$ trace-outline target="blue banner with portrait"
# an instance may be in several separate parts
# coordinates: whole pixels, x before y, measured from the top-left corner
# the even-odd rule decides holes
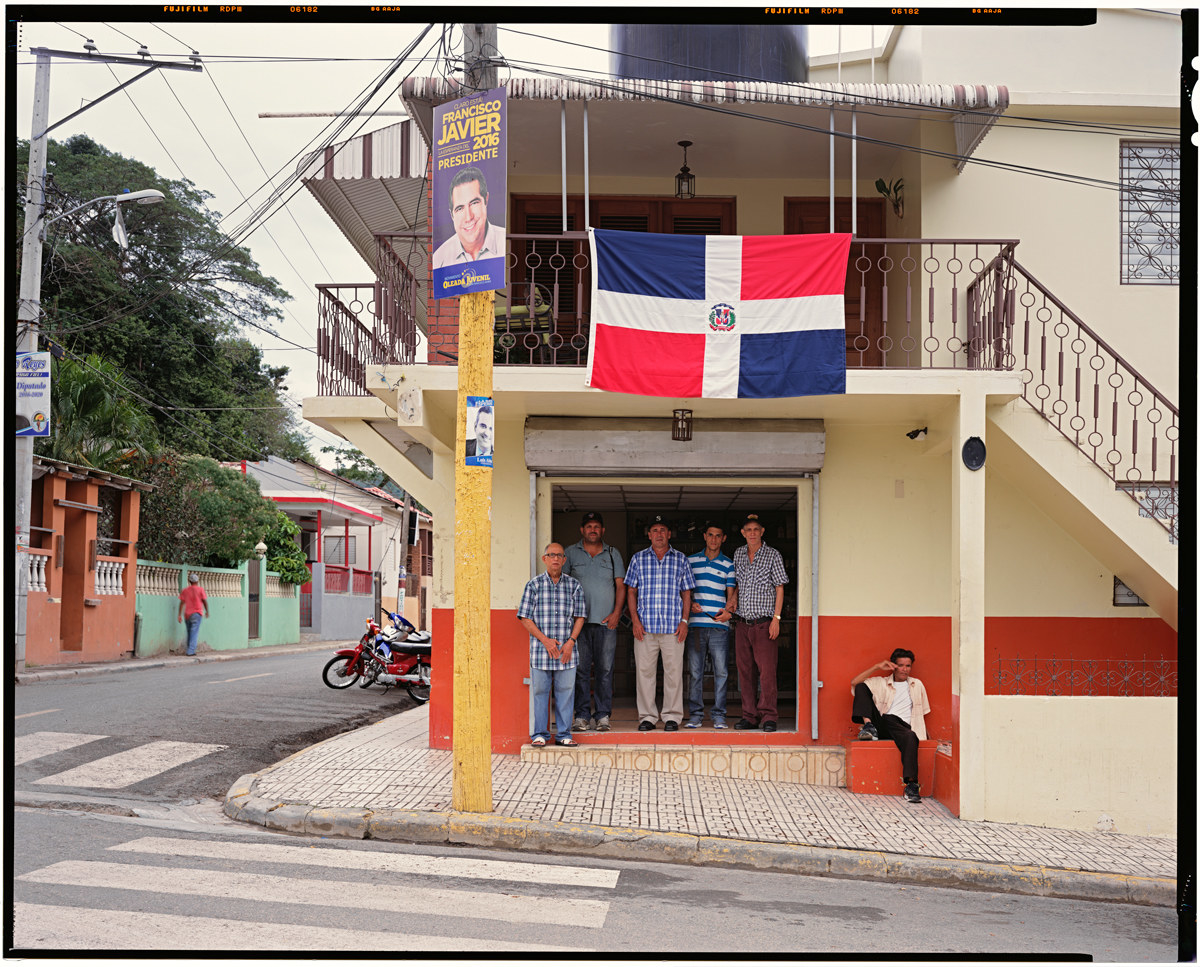
[[[432,273],[434,298],[456,297],[466,293],[495,290],[505,287],[507,180],[506,147],[507,89],[497,88],[440,105],[434,109],[433,182],[433,240]]]

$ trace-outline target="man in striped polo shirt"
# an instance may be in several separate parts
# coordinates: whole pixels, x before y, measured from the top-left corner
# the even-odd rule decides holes
[[[685,728],[698,728],[703,722],[703,675],[706,656],[712,656],[714,700],[710,715],[715,729],[726,729],[726,693],[727,689],[729,625],[734,594],[735,576],[733,561],[720,551],[726,535],[718,524],[708,523],[703,533],[706,548],[688,557],[696,585],[693,596],[687,641],[687,663],[689,676],[688,703],[689,718],[685,723]]]

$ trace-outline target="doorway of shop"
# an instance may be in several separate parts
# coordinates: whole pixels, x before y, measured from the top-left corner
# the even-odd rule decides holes
[[[576,483],[560,480],[552,488],[552,539],[568,546],[581,540],[581,517],[591,510],[604,516],[604,542],[619,551],[626,568],[633,554],[650,546],[646,530],[651,517],[662,515],[671,522],[671,546],[687,556],[703,550],[705,526],[713,522],[723,529],[727,538],[720,551],[730,558],[745,542],[738,528],[748,513],[758,514],[765,528],[764,542],[780,552],[790,582],[786,585],[778,647],[778,728],[783,733],[797,730],[797,628],[799,573],[798,497],[796,485],[629,484]],[[614,666],[612,726],[613,733],[637,733],[636,668],[632,627],[627,609],[618,628]],[[714,729],[711,716],[714,699],[711,657],[705,666],[703,681],[704,723],[692,734],[743,735],[732,728],[741,716],[741,695],[735,656],[733,628],[729,638],[726,719],[730,728],[723,733]],[[656,704],[662,709],[663,667],[658,662]],[[688,676],[684,661],[684,721],[688,718],[687,696]],[[663,736],[663,726],[660,722],[654,734]]]

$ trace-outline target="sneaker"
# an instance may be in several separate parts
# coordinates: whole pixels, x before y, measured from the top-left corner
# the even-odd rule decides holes
[[[921,802],[921,797],[919,791],[919,785],[915,782],[910,782],[905,785],[904,795],[907,801],[913,803],[917,803]]]
[[[868,721],[863,723],[857,738],[860,741],[871,741],[880,739],[877,729],[872,722]]]
[[[576,718],[573,723],[572,727],[572,731],[583,732],[589,731],[591,727],[590,722],[582,718]]]
[[[729,728],[724,718],[713,717],[713,728],[724,730]]]
[[[652,721],[642,721],[638,727],[638,731],[651,731],[656,729],[656,723]]]
[[[691,729],[695,729],[700,727],[702,723],[702,718],[699,716],[691,716],[684,724],[685,728]]]
[[[734,728],[737,730],[753,730],[758,728],[758,723],[749,721],[748,719],[741,718],[735,723]]]
[[[610,719],[609,716],[602,716],[597,720],[596,727],[596,731],[606,732],[611,729]]]

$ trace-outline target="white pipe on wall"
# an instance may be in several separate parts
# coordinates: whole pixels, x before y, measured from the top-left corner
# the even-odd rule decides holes
[[[812,475],[812,512],[811,605],[811,735],[814,742],[818,737],[818,702],[819,690],[823,684],[818,678],[819,642],[819,616],[818,593],[819,563],[819,486],[820,474],[816,473]]]

